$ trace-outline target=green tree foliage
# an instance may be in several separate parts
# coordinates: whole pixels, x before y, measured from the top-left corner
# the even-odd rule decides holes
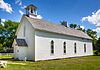
[[[100,37],[99,37],[96,43],[97,47],[98,46],[97,50],[100,52]]]
[[[72,28],[85,32],[86,32],[86,30],[81,28],[80,25],[74,24],[70,24],[69,27]]]
[[[97,42],[97,46],[99,46],[100,48],[100,37],[99,37]]]
[[[62,21],[60,22],[62,26],[63,24],[66,28],[67,26],[67,21]]]
[[[97,38],[97,32],[90,29],[88,29],[87,32],[88,35],[94,39]]]
[[[70,28],[75,28],[73,29],[77,28],[77,24],[70,24],[70,26],[69,24]]]
[[[86,30],[81,28],[79,24],[77,27],[78,28],[76,29],[81,31],[86,32]]]
[[[10,20],[7,21],[2,24],[0,24],[0,48],[11,48],[12,46],[13,41],[15,37],[15,33],[17,29],[19,23],[18,22],[14,22]]]
[[[93,48],[94,50],[99,46],[96,45],[97,39],[97,32],[90,29],[89,30],[88,28],[87,33],[92,39]]]
[[[96,50],[95,53],[94,51],[95,55],[100,55],[100,37],[99,37],[96,43]]]

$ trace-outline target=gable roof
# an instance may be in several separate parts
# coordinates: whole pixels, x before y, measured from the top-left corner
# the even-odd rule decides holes
[[[26,39],[16,39],[17,45],[20,46],[27,46],[27,44],[25,40]]]
[[[46,21],[42,19],[38,19],[32,18],[25,16],[25,17],[32,25],[35,29],[37,29],[50,32],[61,34],[66,35],[77,37],[89,39],[93,39],[90,37],[85,33],[81,31],[71,28],[69,28],[59,24],[54,24],[50,22]]]

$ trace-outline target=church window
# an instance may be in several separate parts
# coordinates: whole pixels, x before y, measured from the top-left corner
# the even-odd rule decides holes
[[[54,54],[54,41],[52,39],[51,44],[51,54]]]
[[[86,54],[86,44],[84,44],[84,51]]]
[[[63,46],[64,51],[63,51],[65,55],[66,53],[66,41],[65,43],[64,41]]]
[[[75,55],[77,51],[76,48],[76,43],[74,43],[74,51]]]

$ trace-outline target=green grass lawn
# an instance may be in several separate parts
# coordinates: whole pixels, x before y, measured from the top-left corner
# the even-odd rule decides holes
[[[8,59],[13,57],[9,55],[7,56],[0,56],[0,59]]]
[[[36,62],[28,61],[27,62],[21,61],[17,61],[7,60],[8,62],[8,66],[5,68],[0,68],[0,70],[100,70],[100,56],[89,56],[85,57],[74,58],[70,58],[55,60],[41,61]]]

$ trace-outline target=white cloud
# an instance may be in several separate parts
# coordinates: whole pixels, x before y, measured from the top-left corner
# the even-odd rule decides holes
[[[19,5],[22,5],[22,2],[20,2]]]
[[[1,8],[6,11],[6,12],[11,13],[13,12],[12,8],[10,4],[6,3],[2,0],[0,0],[0,8]]]
[[[26,8],[26,7],[25,5],[20,8],[24,9]]]
[[[84,26],[80,26],[80,28],[85,29],[85,27]]]
[[[34,15],[29,15],[30,18],[41,19],[43,18],[41,15],[33,16]]]
[[[22,5],[22,1],[20,0],[16,0],[15,4],[17,4],[21,6]]]
[[[100,33],[100,28],[98,26],[95,30],[94,28],[93,31],[97,31],[95,32]]]
[[[7,20],[5,19],[1,19],[1,22],[5,22]]]
[[[23,13],[20,9],[19,12],[22,16],[24,13],[24,11]]]
[[[92,15],[85,17],[82,18],[82,21],[88,21],[88,22],[93,24],[97,26],[100,26],[100,9],[98,10],[97,11],[92,13]]]
[[[1,23],[4,27],[4,23],[2,23],[6,21],[6,19],[1,19]]]
[[[40,15],[37,15],[38,20],[39,19],[40,19],[44,18]]]

